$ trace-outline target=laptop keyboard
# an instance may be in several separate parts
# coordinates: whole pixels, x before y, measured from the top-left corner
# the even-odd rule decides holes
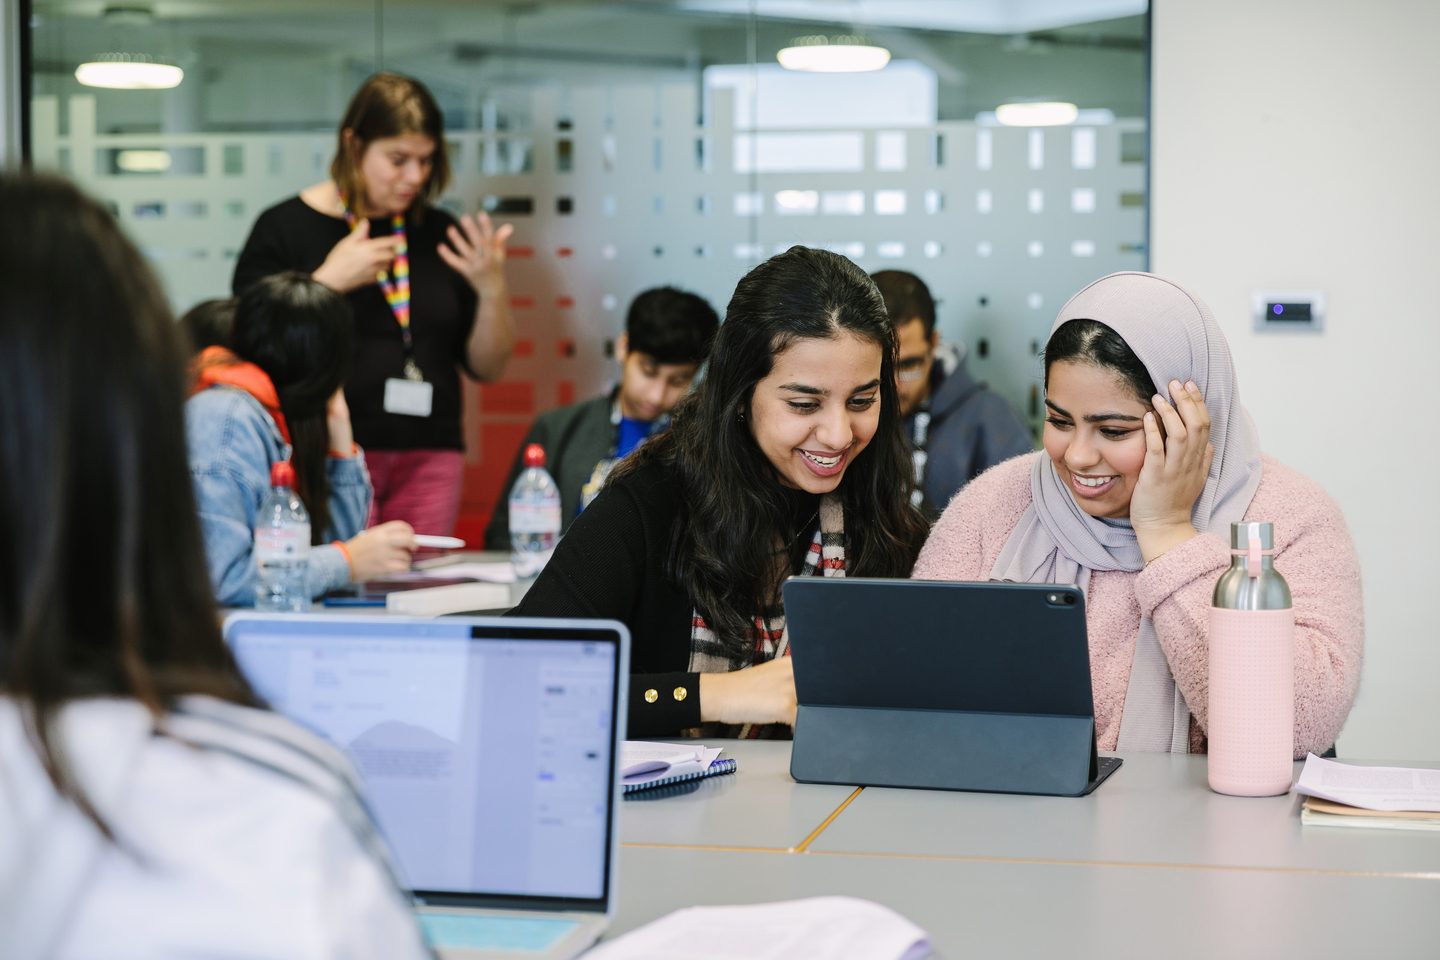
[[[441,914],[420,913],[418,917],[425,940],[436,949],[452,948],[542,952],[548,950],[578,926],[578,921],[555,918],[528,918],[485,915]]]

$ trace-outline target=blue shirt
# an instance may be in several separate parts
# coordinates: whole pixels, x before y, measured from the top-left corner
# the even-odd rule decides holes
[[[618,425],[615,459],[622,459],[631,452],[643,441],[649,437],[655,425],[654,421],[642,421],[622,416]]]

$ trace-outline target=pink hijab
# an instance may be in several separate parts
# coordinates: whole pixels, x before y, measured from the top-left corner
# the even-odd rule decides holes
[[[1195,529],[1229,538],[1229,523],[1243,519],[1261,479],[1260,445],[1252,419],[1240,403],[1232,360],[1224,337],[1208,306],[1180,285],[1149,273],[1127,272],[1108,275],[1086,286],[1061,308],[1050,333],[1073,319],[1092,319],[1112,328],[1141,360],[1160,394],[1168,394],[1169,381],[1196,381],[1212,419],[1211,441],[1216,451],[1206,483],[1191,513]],[[1139,571],[1145,564],[1129,521],[1103,521],[1082,512],[1049,457],[1037,457],[1031,479],[1032,501],[1000,553],[991,572],[992,579],[1025,582],[1075,583],[1085,590],[1091,571]],[[1140,624],[1119,737],[1118,749],[1184,752],[1188,749],[1189,710],[1179,694],[1149,617]]]

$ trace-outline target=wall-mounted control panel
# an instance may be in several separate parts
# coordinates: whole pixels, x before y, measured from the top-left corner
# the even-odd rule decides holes
[[[1321,290],[1257,290],[1252,295],[1252,312],[1255,330],[1266,332],[1287,331],[1318,332],[1323,329],[1326,309],[1325,296]]]

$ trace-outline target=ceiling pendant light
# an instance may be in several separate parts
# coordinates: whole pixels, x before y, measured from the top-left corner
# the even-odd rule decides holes
[[[876,71],[885,67],[891,58],[886,48],[871,44],[864,37],[853,35],[831,36],[813,35],[794,38],[789,46],[782,48],[777,54],[777,60],[783,68],[797,71],[829,73],[846,73]]]
[[[121,53],[103,53],[93,60],[80,64],[75,71],[75,78],[81,85],[110,89],[170,89],[178,86],[185,75],[180,67],[156,61],[144,54]]]
[[[1040,102],[1013,102],[1000,105],[995,109],[995,118],[1001,125],[1034,127],[1039,126],[1055,126],[1073,124],[1078,117],[1079,111],[1076,105],[1068,102],[1044,101]]]

